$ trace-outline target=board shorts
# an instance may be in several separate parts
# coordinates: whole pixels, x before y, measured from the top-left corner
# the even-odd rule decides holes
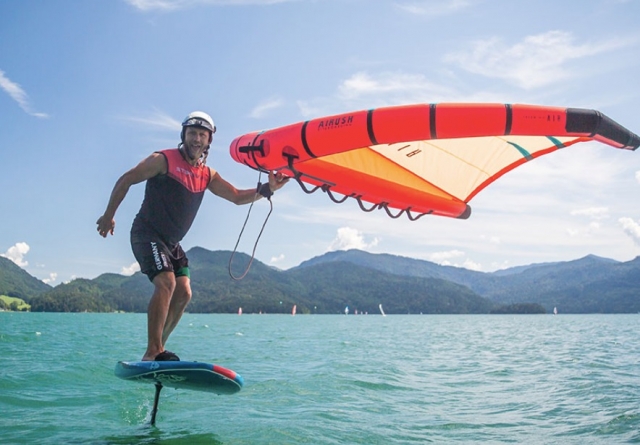
[[[189,264],[187,256],[179,243],[174,245],[168,245],[152,230],[146,230],[138,225],[134,225],[131,232],[131,245],[133,253],[140,266],[142,273],[146,275],[152,282],[156,276],[162,272],[173,272],[176,277],[186,276],[190,278]]]

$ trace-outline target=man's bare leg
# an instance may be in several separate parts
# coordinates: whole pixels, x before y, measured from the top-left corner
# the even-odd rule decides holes
[[[192,294],[190,286],[190,277],[182,276],[176,278],[176,284],[170,304],[164,327],[162,334],[162,345],[165,345],[169,337],[179,322],[191,298]]]
[[[148,331],[148,344],[147,349],[142,359],[144,361],[149,361],[154,360],[157,355],[164,351],[164,344],[162,340],[163,331],[166,323],[173,294],[176,287],[176,280],[173,272],[162,272],[154,278],[153,282],[154,286],[154,292],[149,303],[147,315]]]

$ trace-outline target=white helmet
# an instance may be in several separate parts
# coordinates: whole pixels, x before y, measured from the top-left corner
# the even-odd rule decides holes
[[[212,135],[216,132],[216,127],[212,118],[206,113],[200,111],[196,111],[191,113],[186,117],[182,123],[182,128],[181,138],[184,142],[185,127],[198,127],[203,128],[210,131]]]

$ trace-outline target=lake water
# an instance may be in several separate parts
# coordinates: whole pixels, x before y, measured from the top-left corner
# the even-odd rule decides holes
[[[242,375],[246,385],[240,393],[228,396],[168,388],[163,389],[155,427],[149,425],[154,393],[154,385],[120,380],[112,374],[117,360],[139,360],[146,344],[146,315],[138,314],[4,313],[0,314],[0,444],[386,444],[437,443],[599,444],[640,443],[640,315],[478,315],[474,316],[392,315],[212,315],[186,314],[166,347],[187,360],[210,362],[230,368]]]

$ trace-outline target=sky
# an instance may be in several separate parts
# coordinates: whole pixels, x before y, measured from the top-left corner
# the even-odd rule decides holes
[[[379,107],[415,103],[468,102],[518,103],[596,109],[638,134],[640,130],[638,73],[640,69],[640,0],[541,0],[536,2],[513,0],[184,0],[0,1],[0,253],[34,276],[53,286],[78,278],[94,278],[105,272],[130,274],[138,269],[129,244],[129,229],[142,201],[144,184],[133,186],[117,212],[115,236],[104,239],[97,234],[95,221],[104,211],[117,177],[156,150],[177,146],[181,121],[190,111],[202,110],[212,115],[218,128],[207,163],[238,188],[256,187],[258,173],[231,160],[228,144],[239,135],[329,115]],[[307,195],[292,181],[273,196],[273,211],[256,249],[257,260],[285,270],[332,250],[356,248],[373,253],[387,253],[486,272],[528,264],[574,260],[590,254],[625,262],[640,255],[640,151],[628,151],[593,142],[570,147],[523,165],[493,183],[470,202],[473,212],[467,221],[427,215],[417,221],[389,218],[384,211],[363,213],[353,199],[337,205],[322,193]],[[192,229],[182,242],[185,251],[196,245],[211,250],[233,250],[249,209],[207,194]],[[250,254],[270,206],[265,199],[254,204],[237,250]]]

